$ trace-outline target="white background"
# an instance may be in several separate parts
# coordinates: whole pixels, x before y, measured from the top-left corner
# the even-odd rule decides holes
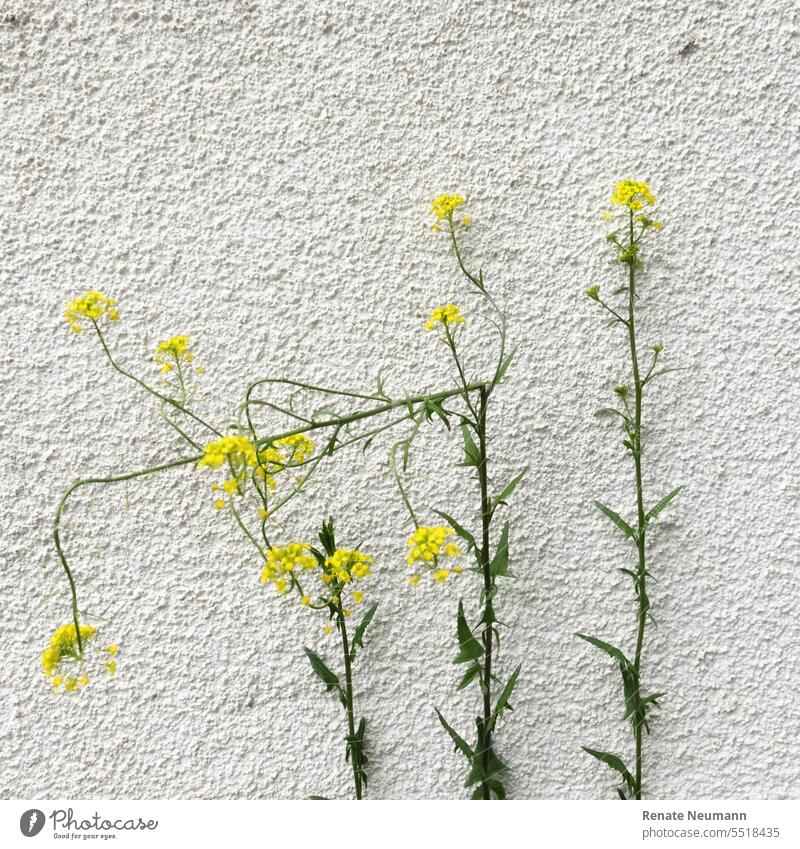
[[[190,334],[205,367],[197,406],[222,427],[230,418],[249,380],[279,374],[354,388],[370,387],[381,364],[394,395],[450,384],[444,350],[421,328],[432,306],[451,299],[470,307],[445,242],[430,232],[429,200],[445,190],[463,192],[474,220],[467,250],[507,309],[520,355],[492,412],[490,450],[498,488],[526,463],[532,471],[510,504],[512,564],[520,579],[505,589],[497,607],[507,625],[500,674],[523,662],[524,674],[497,741],[515,797],[610,798],[614,776],[579,750],[586,744],[631,757],[617,671],[610,660],[572,636],[581,629],[632,650],[635,601],[619,567],[631,564],[632,550],[590,504],[596,497],[625,512],[632,507],[632,477],[616,429],[592,416],[624,374],[624,343],[582,293],[590,283],[614,283],[620,271],[604,256],[602,214],[615,179],[648,179],[665,225],[650,251],[641,304],[643,342],[664,341],[667,361],[692,370],[652,385],[646,467],[648,501],[687,484],[652,536],[653,614],[643,669],[646,689],[669,692],[646,749],[645,790],[651,797],[797,797],[800,793],[797,698],[797,340],[798,24],[794,3],[501,3],[15,2],[4,4],[1,30],[3,420],[3,615],[0,619],[0,795],[19,797],[291,797],[349,795],[340,708],[311,675],[301,649],[310,644],[335,665],[336,644],[311,612],[266,601],[257,561],[227,516],[214,514],[208,478],[188,469],[131,485],[83,492],[69,505],[65,545],[77,571],[83,607],[121,647],[118,676],[69,699],[50,693],[38,662],[51,630],[68,619],[67,588],[48,539],[58,494],[76,477],[130,470],[184,453],[148,400],[111,372],[90,335],[72,336],[61,315],[65,302],[91,287],[118,298],[123,319],[109,333],[113,348],[136,373],[153,376],[152,347],[173,332]],[[478,705],[473,691],[455,695],[454,612],[460,594],[474,611],[477,589],[470,576],[445,589],[405,585],[405,518],[387,471],[385,442],[330,465],[300,509],[287,514],[287,539],[309,537],[327,512],[336,512],[342,543],[362,543],[379,559],[367,598],[382,603],[356,671],[358,710],[368,717],[369,792],[377,798],[460,798],[464,769],[432,712],[435,703],[465,736]],[[412,490],[423,516],[440,507],[472,523],[477,506],[474,484],[449,465],[459,454],[441,427],[428,430],[414,452]]]

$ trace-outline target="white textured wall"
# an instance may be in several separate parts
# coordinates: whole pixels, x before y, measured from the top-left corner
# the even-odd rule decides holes
[[[4,796],[265,797],[347,794],[339,708],[312,678],[300,647],[310,643],[332,660],[336,647],[311,612],[264,603],[256,561],[226,516],[213,514],[206,480],[189,470],[77,496],[69,509],[66,540],[87,612],[113,620],[106,631],[122,645],[119,677],[70,699],[48,692],[37,661],[51,629],[68,617],[66,587],[48,538],[59,491],[77,476],[126,470],[182,453],[149,402],[107,368],[91,336],[72,337],[61,316],[64,302],[89,286],[118,297],[123,317],[109,338],[130,367],[150,374],[149,350],[165,334],[189,333],[207,370],[198,404],[224,424],[249,379],[275,372],[353,387],[369,385],[382,362],[394,393],[448,381],[442,350],[420,328],[433,304],[465,296],[444,241],[429,233],[430,197],[454,189],[466,194],[475,221],[468,248],[507,307],[522,353],[493,413],[491,449],[499,482],[525,462],[533,471],[513,503],[512,555],[520,578],[500,599],[501,617],[510,624],[501,666],[525,663],[519,691],[497,745],[513,768],[508,787],[515,797],[612,797],[613,774],[580,752],[582,743],[630,754],[616,669],[571,634],[578,629],[632,646],[634,605],[629,584],[617,571],[633,554],[590,505],[594,496],[630,508],[632,475],[615,430],[591,416],[623,374],[624,348],[581,292],[619,272],[603,259],[601,212],[614,180],[627,176],[649,180],[665,220],[642,291],[642,334],[692,371],[653,387],[646,475],[651,500],[682,482],[688,486],[653,536],[654,616],[646,651],[645,686],[670,693],[646,751],[646,792],[657,797],[800,797],[798,726],[797,334],[798,20],[791,2],[485,3],[94,2],[9,0],[0,15],[2,77],[3,521],[0,790]],[[331,509],[352,543],[364,538],[381,562],[369,591],[382,604],[357,672],[359,708],[369,717],[370,792],[383,797],[458,797],[464,769],[432,713],[435,702],[465,734],[476,694],[454,694],[453,617],[460,586],[413,591],[404,585],[404,517],[387,473],[384,445],[322,474],[315,492],[291,518],[294,536],[307,532]],[[475,492],[448,473],[432,481],[455,451],[436,429],[416,453],[414,493],[423,504],[471,516]]]

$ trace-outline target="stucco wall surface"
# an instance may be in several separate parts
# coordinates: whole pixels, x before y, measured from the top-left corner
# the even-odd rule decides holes
[[[463,192],[474,221],[465,248],[507,310],[519,356],[492,409],[490,452],[497,486],[527,463],[532,470],[510,503],[512,568],[519,576],[497,603],[508,629],[499,664],[504,677],[521,661],[524,675],[497,740],[515,797],[612,798],[614,774],[579,751],[582,744],[632,756],[615,665],[572,634],[581,629],[633,650],[635,601],[620,567],[632,565],[633,550],[591,506],[596,497],[626,512],[633,506],[632,470],[614,426],[593,416],[625,374],[625,344],[582,293],[592,283],[612,283],[620,273],[605,253],[602,214],[615,179],[645,178],[657,196],[664,231],[653,241],[641,296],[641,340],[665,343],[668,364],[690,367],[652,386],[645,476],[649,501],[685,483],[651,538],[653,614],[644,665],[646,688],[668,693],[646,749],[645,792],[654,797],[800,797],[797,475],[798,403],[798,19],[792,2],[353,2],[13,2],[0,15],[3,382],[2,614],[0,625],[0,791],[4,797],[296,797],[349,794],[340,708],[311,675],[301,648],[309,644],[336,665],[336,642],[309,611],[270,602],[258,583],[259,564],[228,514],[214,512],[208,478],[190,468],[76,495],[66,514],[65,547],[76,569],[83,608],[121,648],[118,676],[70,699],[48,691],[38,659],[53,628],[69,618],[68,593],[49,538],[56,500],[72,479],[140,468],[185,453],[148,398],[108,368],[96,339],[71,334],[61,314],[66,301],[90,287],[118,298],[123,318],[109,330],[110,345],[128,368],[156,379],[151,350],[166,335],[188,333],[205,368],[195,406],[220,426],[229,422],[247,382],[268,374],[351,388],[371,388],[380,365],[393,395],[451,384],[445,349],[421,329],[431,307],[450,300],[471,306],[444,240],[430,232],[429,201],[440,192]],[[335,512],[342,541],[367,547],[378,559],[367,597],[381,603],[357,669],[358,710],[368,717],[369,792],[376,797],[460,797],[465,765],[437,724],[435,703],[465,735],[478,706],[474,690],[456,695],[454,612],[461,594],[475,610],[475,576],[414,590],[405,584],[406,519],[389,474],[386,439],[327,465],[303,501],[286,514],[287,538],[310,537],[324,515]],[[410,488],[426,519],[436,507],[475,523],[475,484],[449,465],[460,453],[443,428],[429,427],[412,453]],[[464,338],[482,339],[477,320]]]

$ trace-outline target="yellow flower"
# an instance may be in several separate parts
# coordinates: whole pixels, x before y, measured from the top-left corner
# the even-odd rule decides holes
[[[441,569],[433,573],[433,579],[435,582],[444,583],[449,575],[449,571],[445,569]]]
[[[431,212],[435,215],[437,219],[442,220],[452,215],[455,209],[464,204],[465,200],[463,196],[459,195],[441,195],[434,199],[431,209]]]
[[[325,626],[324,625],[323,632],[326,634],[330,634],[332,630],[332,626],[329,624]]]
[[[441,558],[457,559],[462,553],[462,549],[455,541],[455,530],[448,526],[419,526],[408,539],[407,544],[410,548],[407,557],[408,566],[422,566],[427,569],[433,571],[433,579],[438,582],[444,582],[451,571],[456,574],[460,574],[464,570],[459,566],[453,566],[450,571],[441,567]],[[422,578],[419,574],[414,574],[408,579],[412,586],[417,586]]]
[[[302,597],[300,602],[302,606],[310,606],[311,602],[311,598],[306,595],[302,596]]]
[[[296,568],[312,569],[318,566],[318,562],[305,543],[291,543],[282,547],[273,547],[267,551],[267,560],[261,571],[261,583],[266,584],[273,582],[278,593],[284,593],[287,587],[286,574],[290,575]]]
[[[646,182],[630,180],[623,180],[616,184],[610,200],[612,204],[625,206],[632,211],[638,211],[642,209],[647,205],[652,205],[656,203],[656,199],[652,194]]]
[[[274,445],[291,449],[283,461],[285,465],[294,464],[302,464],[313,454],[314,448],[314,442],[304,434],[296,434],[277,440]]]
[[[254,466],[256,462],[256,453],[253,444],[248,438],[241,436],[226,436],[207,444],[204,449],[203,455],[198,464],[198,468],[208,467],[213,468],[220,468],[226,460],[230,460],[235,468],[242,466]]]
[[[225,500],[223,499],[219,499],[214,502],[214,506],[215,510],[221,510],[225,508],[226,504]]]
[[[258,515],[260,519],[264,520],[268,518],[268,511],[264,508],[263,507],[258,509]]]
[[[414,587],[418,586],[422,577],[418,574],[414,574],[409,577],[408,582]]]
[[[232,478],[227,480],[223,483],[223,487],[226,493],[230,495],[238,492],[239,486],[238,481],[234,478]]]
[[[161,371],[167,373],[171,371],[176,367],[193,361],[194,355],[190,349],[191,340],[187,335],[172,336],[170,339],[159,342],[154,352],[154,362],[161,366]]]
[[[451,327],[456,327],[465,323],[465,319],[462,315],[458,306],[449,303],[434,309],[425,325],[425,331],[431,331],[441,326],[444,329]]]
[[[96,628],[89,625],[79,625],[79,633],[71,622],[57,628],[51,637],[48,645],[42,654],[42,663],[45,676],[51,679],[51,684],[56,690],[63,686],[66,692],[74,692],[90,684],[90,669],[100,669],[104,667],[109,671],[107,664],[116,662],[107,660],[107,654],[115,655],[119,648],[115,645],[108,646],[101,654],[101,649],[94,647]],[[78,643],[78,632],[82,642],[82,649]],[[69,670],[75,674],[66,675]]]
[[[364,593],[360,591],[354,591],[352,594],[353,601],[357,604],[359,604],[363,601]]]
[[[109,660],[105,665],[110,675],[114,676],[116,672],[117,665],[115,660]]]
[[[64,315],[72,330],[76,333],[80,333],[97,321],[105,314],[109,320],[115,321],[119,319],[119,314],[115,307],[117,302],[94,290],[88,290],[80,297],[70,302],[65,310]]]
[[[355,550],[338,549],[325,560],[325,572],[343,584],[349,583],[351,580],[365,578],[371,573],[370,565],[374,562],[374,558],[359,551]]]

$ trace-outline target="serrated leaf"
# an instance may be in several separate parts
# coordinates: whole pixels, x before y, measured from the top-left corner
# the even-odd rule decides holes
[[[466,424],[460,426],[464,443],[465,458],[461,465],[468,466],[478,466],[480,462],[480,451],[473,439]]]
[[[313,670],[325,685],[327,691],[341,690],[338,677],[321,659],[316,653],[306,646],[304,650],[308,658]]]
[[[630,538],[634,536],[634,529],[617,513],[598,501],[594,501],[594,505],[616,525],[624,534],[626,538]]]
[[[455,745],[455,749],[462,752],[468,759],[472,759],[474,755],[473,751],[463,738],[459,736],[457,732],[447,723],[438,708],[435,709],[440,722],[447,732]]]
[[[441,511],[435,510],[433,512],[443,518],[454,531],[463,539],[468,543],[469,548],[477,548],[477,544],[473,535],[468,531],[451,516]]]
[[[652,508],[647,512],[646,516],[647,520],[657,517],[660,513],[679,493],[684,487],[684,485],[679,486],[662,499]]]
[[[489,730],[493,731],[504,710],[513,710],[509,702],[511,696],[521,671],[521,664],[519,664],[512,674],[498,699],[497,703],[489,724]]]
[[[495,554],[490,565],[490,572],[493,577],[516,577],[508,569],[509,547],[509,524],[507,521],[503,527]]]
[[[462,678],[456,690],[461,690],[467,687],[481,672],[481,667],[476,664],[469,668]]]
[[[579,633],[574,635],[599,648],[620,662],[621,664],[630,665],[629,662],[622,651],[612,645],[593,637]]]
[[[459,654],[453,662],[457,664],[467,662],[476,661],[484,652],[484,648],[473,635],[466,621],[463,611],[463,604],[460,600],[459,604],[457,618],[457,635],[459,646]]]
[[[371,621],[378,606],[378,603],[374,603],[367,611],[354,632],[350,654],[351,661],[356,657],[356,647],[364,648],[363,639],[366,630]]]
[[[502,491],[495,500],[495,506],[501,504],[505,504],[505,500],[513,493],[519,483],[528,471],[528,467],[526,466]]]

